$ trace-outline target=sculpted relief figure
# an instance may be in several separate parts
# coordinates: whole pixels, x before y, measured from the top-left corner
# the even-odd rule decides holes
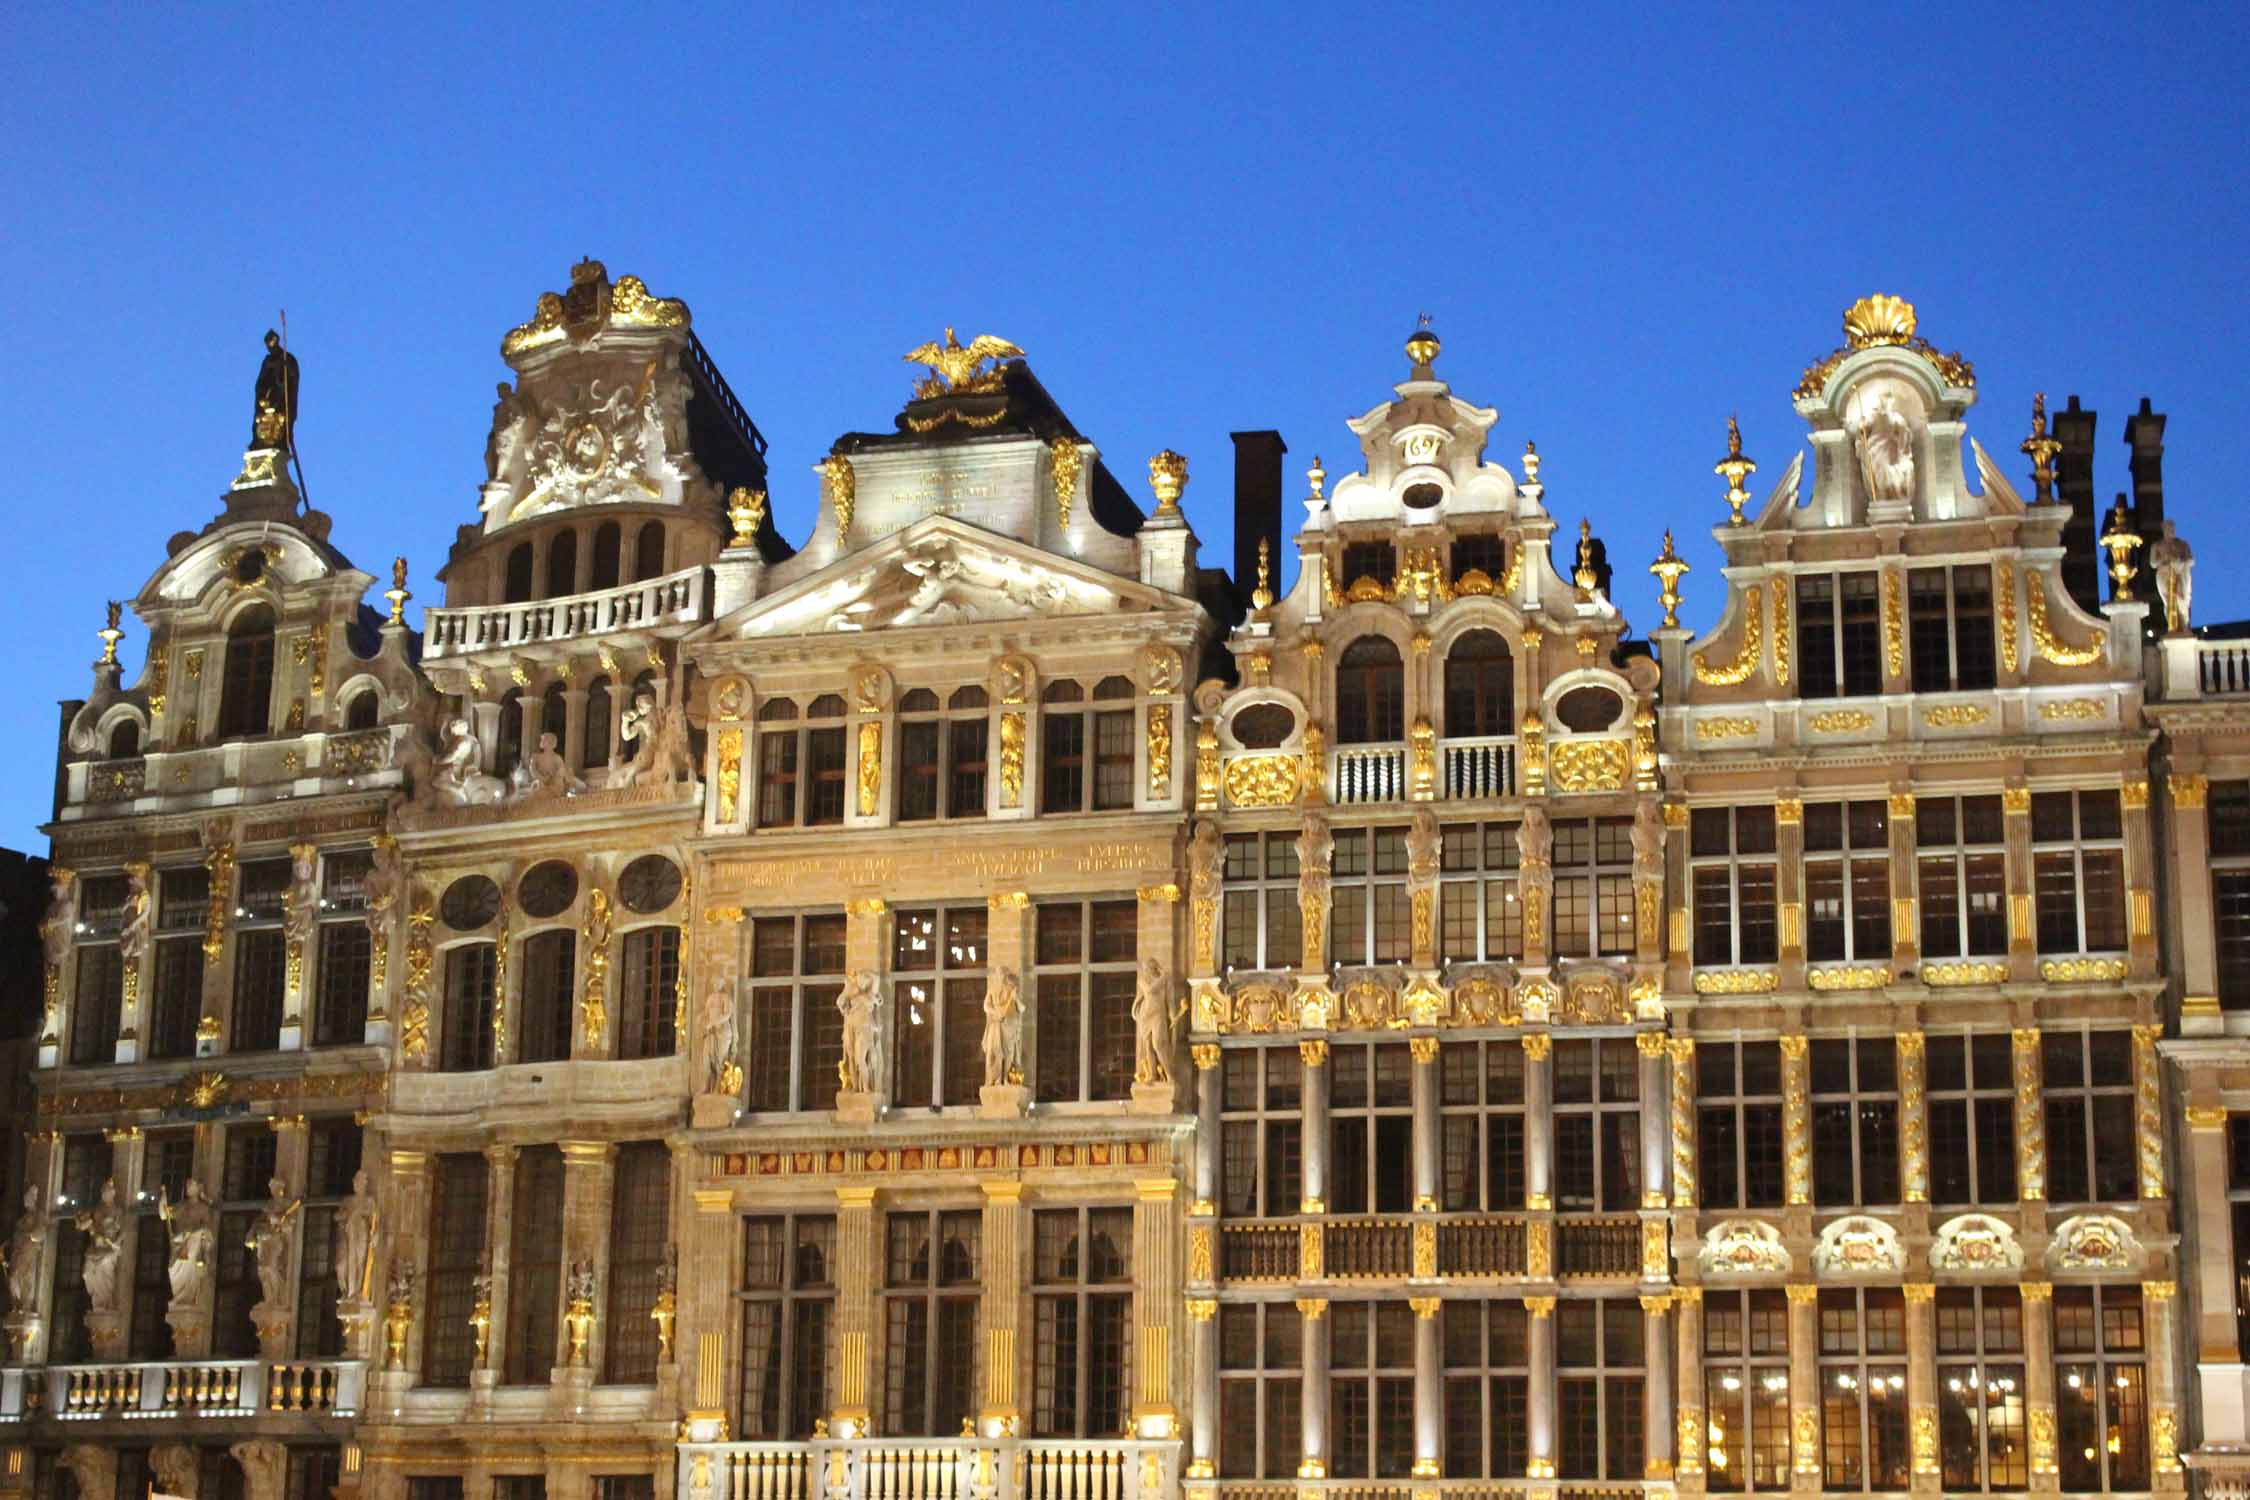
[[[1174,1005],[1170,980],[1161,962],[1152,958],[1143,961],[1131,1009],[1135,1030],[1135,1083],[1149,1084],[1172,1082],[1175,1023],[1185,1011],[1184,1001]]]
[[[151,936],[152,906],[150,886],[151,872],[146,864],[137,864],[126,867],[127,893],[119,939],[120,956],[128,966],[137,963],[148,951]]]
[[[1662,878],[1664,835],[1661,813],[1654,802],[1644,800],[1636,811],[1631,834],[1636,879],[1653,880]]]
[[[1426,888],[1436,880],[1440,870],[1442,839],[1441,829],[1436,814],[1426,806],[1414,814],[1407,833],[1408,875],[1410,887]]]
[[[1867,400],[1847,426],[1855,443],[1861,470],[1871,501],[1909,501],[1913,498],[1915,462],[1912,425],[1899,407],[1896,392],[1885,390]]]
[[[291,882],[285,907],[285,934],[290,940],[302,942],[311,938],[315,928],[319,903],[318,882],[318,853],[316,845],[308,842],[292,845],[290,851],[292,863]]]
[[[363,1169],[355,1174],[352,1193],[342,1205],[336,1229],[333,1267],[340,1298],[365,1301],[370,1294],[372,1260],[377,1218],[376,1202],[369,1190],[368,1173]]]
[[[843,1021],[843,1055],[839,1063],[839,1080],[843,1091],[872,1094],[880,1092],[883,1076],[883,1055],[880,1016],[882,1006],[881,995],[874,973],[864,970],[853,973],[838,996],[837,1005]]]
[[[212,1281],[212,1255],[216,1242],[216,1214],[206,1198],[200,1180],[188,1179],[182,1200],[174,1205],[160,1189],[159,1215],[167,1226],[171,1244],[171,1261],[167,1271],[173,1304],[196,1301]]]
[[[735,987],[731,976],[722,973],[714,976],[705,996],[699,1015],[699,1029],[705,1062],[705,1093],[728,1094],[727,1073],[736,1065],[737,1029]]]
[[[1000,968],[991,976],[983,1004],[984,1024],[981,1045],[985,1088],[995,1088],[1021,1081],[1023,1019],[1018,978],[1012,970]]]
[[[587,790],[586,783],[570,767],[567,761],[559,752],[559,739],[553,732],[541,732],[535,752],[525,762],[527,782],[526,795],[537,798],[561,799]]]
[[[370,867],[363,880],[364,899],[369,912],[379,915],[391,910],[402,887],[403,867],[395,839],[387,835],[377,835],[375,842]]]
[[[36,1311],[41,1255],[52,1230],[52,1216],[46,1212],[42,1190],[34,1184],[26,1190],[23,1212],[9,1240],[7,1271],[11,1310],[19,1314]]]
[[[87,1237],[82,1259],[82,1279],[88,1298],[89,1310],[100,1314],[118,1311],[118,1283],[124,1222],[116,1203],[117,1187],[114,1179],[105,1182],[98,1203],[73,1217],[73,1225]]]
[[[45,960],[50,968],[58,968],[68,959],[73,944],[77,917],[77,885],[75,873],[65,866],[50,866],[49,877],[51,884],[50,903],[40,929]]]
[[[263,1306],[277,1310],[288,1306],[291,1297],[289,1259],[293,1241],[293,1220],[301,1205],[299,1200],[286,1196],[286,1183],[281,1177],[269,1179],[269,1200],[245,1245],[252,1250],[261,1287]]]
[[[507,381],[498,383],[485,457],[488,481],[500,479],[511,469],[515,455],[520,450],[533,418],[530,399],[527,395],[519,395]]]
[[[504,798],[505,786],[500,778],[482,773],[480,766],[480,747],[465,718],[455,717],[446,723],[441,749],[430,765],[427,782],[432,800],[445,805],[459,806],[496,804]]]
[[[1220,896],[1223,856],[1223,846],[1216,823],[1205,818],[1196,824],[1188,852],[1191,900],[1216,902]]]
[[[2158,538],[2148,546],[2147,560],[2155,575],[2157,591],[2164,610],[2167,632],[2185,633],[2191,627],[2191,577],[2194,561],[2190,547],[2177,533],[2173,521],[2166,520],[2161,523]]]
[[[1518,829],[1519,863],[1526,868],[1546,867],[1550,862],[1553,838],[1551,824],[1544,810],[1536,806],[1527,806]]]
[[[694,772],[690,761],[687,728],[683,711],[676,704],[660,703],[655,692],[645,688],[636,692],[633,704],[621,717],[620,735],[624,741],[638,745],[630,760],[610,774],[612,787],[628,787],[659,782],[692,781]]]

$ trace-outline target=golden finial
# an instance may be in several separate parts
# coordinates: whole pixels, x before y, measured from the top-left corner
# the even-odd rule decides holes
[[[403,555],[394,557],[392,568],[392,587],[383,593],[390,606],[389,623],[394,624],[403,624],[403,608],[406,601],[412,597],[406,586],[408,573],[407,559]]]
[[[1527,438],[1523,459],[1523,466],[1527,485],[1538,485],[1541,460],[1536,451],[1535,443]]]
[[[1426,379],[1431,377],[1431,367],[1441,350],[1440,340],[1431,330],[1431,316],[1424,312],[1419,316],[1417,328],[1405,343],[1405,351],[1413,365],[1413,379]]]
[[[1679,588],[1679,579],[1691,570],[1689,565],[1677,555],[1671,530],[1667,528],[1663,541],[1663,548],[1658,558],[1649,567],[1649,571],[1660,580],[1660,601],[1664,607],[1663,627],[1669,629],[1678,627],[1677,609],[1681,599]]]
[[[1306,474],[1311,488],[1311,501],[1315,503],[1325,503],[1324,485],[1325,473],[1320,456],[1316,454]]]
[[[729,547],[753,546],[767,516],[767,492],[737,486],[729,493],[728,513],[734,530]]]
[[[1258,543],[1256,584],[1250,598],[1254,611],[1262,612],[1270,607],[1275,600],[1270,587],[1270,564],[1269,539],[1261,537]]]
[[[2134,597],[2132,585],[2138,571],[2131,560],[2132,552],[2142,545],[2143,538],[2133,530],[2123,495],[2119,495],[2107,519],[2107,529],[2098,541],[2110,553],[2110,570],[2113,586],[2112,600],[2130,600]]]
[[[1714,473],[1726,479],[1729,486],[1724,497],[1730,508],[1729,526],[1744,525],[1743,507],[1751,496],[1742,483],[1745,478],[1756,471],[1756,464],[1743,454],[1738,422],[1731,414],[1728,420],[1728,452],[1714,467]]]
[[[2049,432],[2044,393],[2035,392],[2030,433],[2018,448],[2032,460],[2036,505],[2053,501],[2054,461],[2062,446]]]
[[[1888,345],[1904,345],[1912,340],[1917,324],[1916,310],[1910,302],[1890,294],[1875,294],[1856,301],[1844,314],[1843,325],[1849,347],[1855,350]]]
[[[1593,544],[1589,519],[1581,518],[1576,566],[1573,575],[1581,603],[1591,601],[1598,576],[1593,565]]]
[[[115,600],[107,602],[105,627],[96,633],[104,645],[103,654],[98,665],[113,665],[117,663],[116,649],[124,633],[119,626],[122,604]]]
[[[1158,500],[1156,518],[1178,518],[1181,514],[1178,502],[1188,480],[1188,461],[1184,456],[1167,448],[1151,458],[1148,465],[1151,486]]]

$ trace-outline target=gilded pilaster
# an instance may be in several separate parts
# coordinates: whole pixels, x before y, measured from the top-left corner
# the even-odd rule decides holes
[[[1000,1179],[983,1182],[982,1239],[986,1293],[980,1307],[985,1343],[983,1404],[979,1416],[979,1430],[988,1435],[1003,1433],[1023,1418],[1018,1384],[1019,1344],[1023,1309],[1021,1251],[1024,1185],[1020,1179]],[[1144,1247],[1136,1213],[1135,1273],[1143,1271],[1139,1258]]]
[[[1928,1117],[1926,1086],[1926,1047],[1924,1033],[1906,1030],[1895,1035],[1900,1109],[1899,1113],[1901,1194],[1905,1203],[1927,1203],[1929,1194]]]
[[[1182,1309],[1178,1263],[1179,1183],[1167,1177],[1137,1181],[1134,1213],[1135,1334],[1133,1430],[1140,1437],[1169,1439],[1178,1435],[1178,1413],[1173,1394],[1178,1323]]]
[[[2057,1408],[2053,1356],[2052,1285],[2043,1281],[2028,1281],[2020,1284],[2022,1327],[2026,1377],[2026,1412],[2031,1490],[2053,1492],[2058,1486]]]
[[[2046,1200],[2045,1169],[2046,1161],[2040,1035],[2036,1028],[2019,1028],[2012,1032],[2019,1195],[2024,1202]]]
[[[2179,1454],[2185,1428],[2181,1418],[2183,1399],[2175,1355],[2174,1307],[2178,1285],[2171,1279],[2149,1279],[2142,1282],[2144,1339],[2148,1354],[2147,1376],[2150,1407],[2150,1450],[2152,1489],[2177,1492],[2186,1488]]]
[[[2196,1277],[2194,1345],[2199,1365],[2227,1365],[2240,1362],[2232,1256],[2225,1253],[2198,1255],[2191,1263]],[[2228,1183],[2227,1110],[2218,1106],[2190,1105],[2185,1110],[2183,1173],[2190,1179],[2185,1201],[2198,1204],[2225,1203]]]
[[[1916,1493],[1936,1493],[1942,1476],[1940,1457],[1934,1302],[1935,1287],[1930,1283],[1909,1283],[1904,1286],[1908,1364],[1908,1388],[1911,1485]]]
[[[1808,1042],[1804,1035],[1784,1035],[1778,1040],[1782,1057],[1783,1089],[1784,1186],[1786,1204],[1793,1207],[1811,1204],[1811,1137]]]
[[[1703,1489],[1707,1443],[1706,1396],[1703,1367],[1703,1288],[1699,1285],[1683,1285],[1674,1289],[1677,1389],[1673,1425],[1676,1435],[1675,1476],[1686,1490],[1697,1491]]]
[[[2036,928],[2034,910],[2029,788],[2019,784],[2003,787],[2005,854],[2005,883],[2008,919],[2010,977],[2017,982],[2028,982],[2036,976]]]
[[[1916,811],[1918,802],[1911,792],[1894,792],[1888,796],[1887,821],[1892,899],[1892,972],[1909,973],[1920,963]]]
[[[873,1370],[872,1334],[881,1266],[879,1227],[874,1207],[874,1187],[839,1187],[837,1223],[839,1268],[837,1304],[836,1405],[829,1427],[839,1436],[864,1436],[868,1430]]]
[[[2156,1047],[2164,1032],[2160,1023],[2133,1027],[2136,1131],[2139,1159],[2140,1197],[2145,1201],[2161,1202],[2167,1199],[2166,1123],[2162,1103],[2162,1061]]]
[[[2153,976],[2157,971],[2159,960],[2154,897],[2156,877],[2151,815],[2149,811],[2150,783],[2145,775],[2128,775],[2121,784],[2124,880],[2126,885],[2129,972],[2136,978]]]
[[[1790,1461],[1792,1490],[1801,1493],[1819,1492],[1822,1479],[1822,1460],[1817,1358],[1818,1344],[1818,1286],[1808,1283],[1793,1283],[1787,1286],[1790,1364]]]
[[[1675,1208],[1692,1210],[1696,1205],[1695,1040],[1691,1037],[1669,1039],[1667,1043],[1671,1080],[1670,1108],[1672,1201]]]

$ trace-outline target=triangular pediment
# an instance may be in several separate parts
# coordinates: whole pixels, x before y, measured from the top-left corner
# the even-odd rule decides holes
[[[952,517],[930,515],[882,542],[853,552],[830,566],[712,623],[704,638],[715,640],[857,634],[921,627],[1120,613],[1155,613],[1196,607],[1158,589],[980,529]]]

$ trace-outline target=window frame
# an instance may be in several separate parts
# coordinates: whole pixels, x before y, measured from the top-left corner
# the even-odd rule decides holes
[[[742,1440],[800,1440],[811,1436],[830,1411],[827,1350],[834,1333],[838,1295],[838,1226],[834,1213],[787,1212],[745,1216],[740,1227],[744,1245],[742,1280],[736,1291],[743,1349],[736,1404]],[[778,1278],[769,1282],[755,1281],[757,1248],[752,1238],[764,1226],[775,1226]],[[825,1280],[805,1278],[807,1251],[820,1255]],[[763,1312],[771,1321],[766,1335],[753,1330],[753,1320]],[[817,1335],[805,1326],[817,1307]],[[771,1394],[772,1420],[767,1419],[767,1395]],[[768,1361],[755,1358],[753,1349],[769,1355]],[[752,1389],[754,1370],[760,1377],[756,1393]],[[751,1415],[754,1395],[758,1401],[757,1416]]]
[[[981,1237],[981,1210],[935,1208],[890,1211],[884,1219],[885,1274],[881,1295],[885,1320],[884,1394],[886,1435],[952,1437],[977,1409],[983,1368],[981,1298],[985,1253]],[[900,1275],[899,1231],[923,1220],[927,1269],[921,1276]],[[946,1270],[947,1253],[955,1242],[966,1244],[969,1261],[967,1272]],[[924,1357],[917,1359],[910,1347],[918,1309]],[[920,1415],[908,1415],[909,1400],[920,1405]],[[948,1241],[948,1230],[967,1231],[956,1241]],[[957,1320],[966,1308],[966,1336]]]
[[[1710,1288],[1704,1295],[1702,1360],[1706,1411],[1703,1445],[1724,1455],[1723,1460],[1706,1452],[1706,1489],[1721,1493],[1773,1493],[1790,1489],[1792,1469],[1788,1300],[1782,1287]],[[1731,1431],[1721,1419],[1733,1420]],[[1778,1392],[1778,1414],[1772,1398]]]
[[[1035,1056],[1032,1060],[1034,1099],[1041,1103],[1118,1101],[1130,1098],[1135,1062],[1135,1030],[1131,1013],[1138,965],[1138,904],[1130,893],[1122,898],[1074,897],[1039,901],[1034,908],[1031,978]],[[1050,957],[1049,923],[1060,929],[1064,912],[1076,912],[1076,953]],[[1122,923],[1127,945],[1122,958],[1104,947],[1099,913]],[[1061,1066],[1061,1051],[1067,1042],[1068,1067]]]
[[[990,936],[987,903],[954,901],[895,908],[890,912],[892,1005],[891,1102],[898,1107],[964,1106],[977,1103],[982,1085],[981,1050],[983,998],[990,976]],[[909,961],[914,953],[906,923],[925,918],[929,921],[927,950],[933,960],[926,969]],[[973,944],[974,958],[951,962],[955,922],[961,923],[964,944]],[[930,1025],[925,1029],[917,1007],[927,1006]],[[919,1034],[929,1037],[924,1044],[913,1041]]]
[[[1767,966],[1779,962],[1781,948],[1779,824],[1772,804],[1697,806],[1690,810],[1689,876],[1693,914],[1693,964],[1697,967]],[[1758,824],[1763,820],[1763,848]]]
[[[836,1007],[847,974],[845,941],[848,919],[842,911],[813,910],[752,917],[746,977],[749,1038],[746,1048],[745,1109],[758,1112],[785,1112],[833,1109],[839,1085],[836,1065],[842,1058],[842,1019]],[[784,969],[760,971],[768,951],[760,942],[762,927],[787,927],[788,965]],[[781,1087],[778,1099],[761,1091],[775,1075],[778,1061]],[[835,968],[816,967],[816,953],[833,951]],[[815,932],[834,935],[832,947],[815,948]]]
[[[1035,1209],[1032,1214],[1031,1299],[1034,1336],[1034,1362],[1029,1432],[1034,1437],[1104,1439],[1126,1427],[1132,1402],[1133,1351],[1133,1211],[1130,1206],[1097,1204]],[[1098,1227],[1111,1233],[1117,1253],[1114,1276],[1099,1278],[1092,1250]],[[1073,1248],[1049,1267],[1046,1232],[1068,1226]],[[1107,1359],[1100,1344],[1113,1340]]]
[[[2114,788],[2040,789],[2031,793],[2031,869],[2034,911],[2034,943],[2041,956],[2089,953],[2123,954],[2130,945],[2125,874],[2125,847],[2121,795]],[[2068,830],[2056,835],[2049,819],[2068,799]],[[2108,897],[2106,914],[2100,910],[2104,893]]]

